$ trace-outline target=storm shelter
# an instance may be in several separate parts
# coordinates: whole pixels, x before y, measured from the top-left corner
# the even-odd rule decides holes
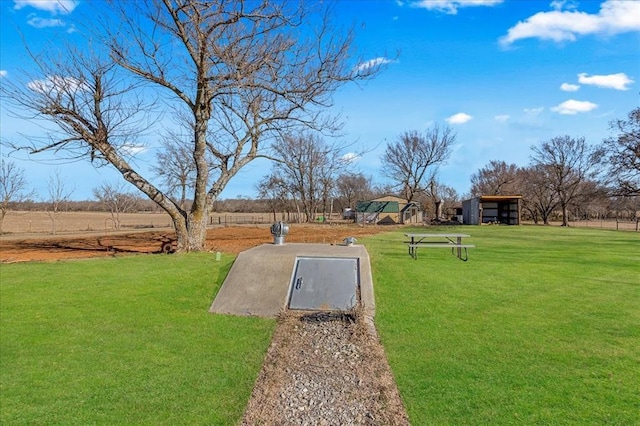
[[[290,287],[288,308],[296,310],[348,310],[358,305],[359,281],[359,265],[358,258],[336,257],[297,257]]]

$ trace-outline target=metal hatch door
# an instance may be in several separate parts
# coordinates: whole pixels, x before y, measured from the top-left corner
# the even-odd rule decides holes
[[[359,282],[358,258],[336,258],[304,257],[297,259],[295,270],[291,286],[289,305],[289,309],[308,310],[347,310],[357,305],[357,289]]]

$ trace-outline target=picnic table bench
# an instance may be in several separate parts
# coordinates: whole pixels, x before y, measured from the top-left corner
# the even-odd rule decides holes
[[[404,235],[410,239],[407,243],[410,256],[417,260],[417,250],[422,247],[429,248],[451,248],[452,254],[457,254],[458,259],[465,261],[468,259],[467,248],[475,248],[475,245],[469,244],[463,244],[462,239],[470,237],[469,235],[457,233],[431,233],[427,234],[423,233],[405,233]],[[463,259],[462,252],[464,248],[464,257]]]

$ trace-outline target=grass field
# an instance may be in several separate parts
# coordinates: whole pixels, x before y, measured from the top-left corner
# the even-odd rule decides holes
[[[473,236],[468,240],[477,247],[470,250],[468,263],[459,261],[446,250],[423,249],[415,261],[408,256],[402,232],[378,235],[367,239],[366,244],[371,256],[377,303],[376,323],[413,425],[440,424],[639,424],[640,413],[640,238],[637,234],[583,229],[536,227],[483,227],[455,228]]]
[[[231,256],[223,256],[219,263],[212,254],[167,256],[136,256],[114,259],[96,259],[68,262],[1,265],[0,322],[0,425],[32,424],[197,424],[232,425],[240,418],[267,349],[276,322],[272,320],[233,317],[209,314],[208,309],[233,260]]]
[[[417,261],[408,256],[402,229],[361,239],[371,255],[377,306],[376,325],[413,424],[638,424],[640,385],[640,236],[636,233],[571,228],[482,226],[455,228],[472,235],[468,262],[459,261],[446,250],[422,250]],[[0,424],[234,424],[240,418],[275,326],[273,320],[212,315],[206,312],[234,259],[227,254],[217,263],[213,254],[142,256],[47,263],[2,264],[0,268]]]

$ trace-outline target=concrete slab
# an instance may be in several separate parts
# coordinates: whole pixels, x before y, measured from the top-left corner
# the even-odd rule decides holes
[[[215,313],[245,316],[275,317],[287,307],[288,297],[296,259],[300,257],[339,257],[358,258],[360,271],[360,302],[366,316],[372,319],[375,313],[375,303],[370,262],[368,253],[363,245],[340,245],[288,243],[282,245],[266,244],[250,249],[239,254],[210,308],[210,312]]]

